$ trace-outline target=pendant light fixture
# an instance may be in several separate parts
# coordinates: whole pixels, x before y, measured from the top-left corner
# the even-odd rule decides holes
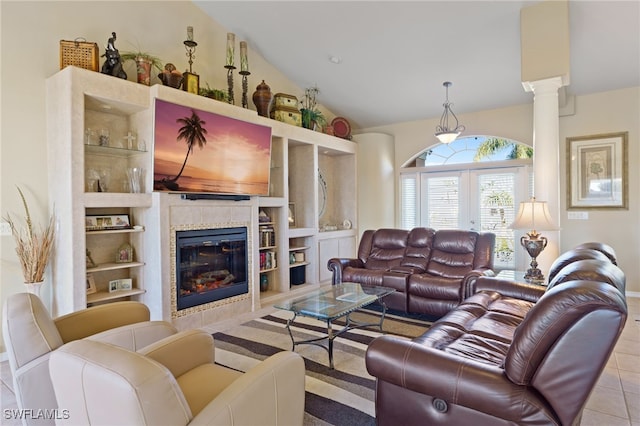
[[[459,136],[461,132],[465,130],[464,126],[458,124],[458,119],[451,109],[452,104],[448,101],[448,88],[453,84],[447,81],[442,84],[446,90],[446,100],[444,104],[444,111],[441,117],[439,125],[436,128],[435,136],[444,144],[448,144],[454,141]],[[449,116],[451,115],[455,121],[455,127],[451,128],[449,126]]]

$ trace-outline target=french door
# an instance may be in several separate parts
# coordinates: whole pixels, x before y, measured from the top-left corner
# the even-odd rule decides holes
[[[531,175],[529,166],[513,167],[412,173],[400,175],[401,191],[401,202],[400,222],[402,227],[422,226],[437,229],[464,229],[496,233],[495,261],[495,269],[520,269],[526,265],[526,259],[523,250],[516,250],[519,246],[514,231],[508,228],[515,216],[519,202],[529,198]]]

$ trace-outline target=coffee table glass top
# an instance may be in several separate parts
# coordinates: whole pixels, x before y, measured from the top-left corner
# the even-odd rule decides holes
[[[274,306],[279,309],[288,310],[300,315],[308,316],[323,320],[330,320],[341,317],[350,312],[370,304],[389,294],[393,293],[396,289],[376,286],[367,286],[363,287],[359,284],[355,283],[342,283],[321,289],[299,298],[278,303]]]

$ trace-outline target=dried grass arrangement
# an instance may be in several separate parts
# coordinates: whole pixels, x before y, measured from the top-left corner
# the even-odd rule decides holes
[[[8,223],[16,243],[16,252],[20,262],[24,280],[26,284],[33,283],[41,283],[44,279],[44,273],[49,261],[54,243],[54,233],[55,219],[54,214],[50,216],[48,224],[45,228],[39,227],[35,228],[31,218],[30,211],[24,195],[19,186],[18,189],[25,211],[24,226],[18,225],[8,213],[5,218]]]

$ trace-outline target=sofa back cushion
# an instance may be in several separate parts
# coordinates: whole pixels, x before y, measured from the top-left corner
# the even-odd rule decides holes
[[[435,233],[433,241],[432,253],[427,268],[427,272],[433,275],[449,278],[462,278],[474,268],[474,261],[476,245],[478,238],[478,233],[473,231],[455,230],[440,230]]]
[[[431,256],[433,241],[435,234],[435,230],[430,228],[414,228],[409,232],[406,251],[400,266],[409,267],[422,272],[426,270]]]
[[[391,269],[392,267],[400,265],[406,251],[409,231],[400,229],[389,229],[384,228],[374,231],[364,231],[358,253],[359,258],[365,265],[366,269],[385,270]]]
[[[548,273],[548,282],[552,282],[558,273],[566,266],[572,263],[580,260],[593,259],[604,261],[609,261],[609,258],[602,252],[592,249],[575,249],[575,248],[565,252],[558,256],[551,266]]]
[[[598,251],[606,255],[613,264],[617,265],[617,255],[614,249],[610,245],[600,242],[586,242],[578,245],[573,248],[578,249],[589,249]]]
[[[609,259],[604,260],[592,259],[584,259],[572,262],[557,272],[547,287],[547,291],[557,286],[560,286],[567,282],[575,280],[596,281],[608,284],[614,286],[623,294],[625,293],[626,283],[626,278],[624,273],[620,268],[609,261]]]

